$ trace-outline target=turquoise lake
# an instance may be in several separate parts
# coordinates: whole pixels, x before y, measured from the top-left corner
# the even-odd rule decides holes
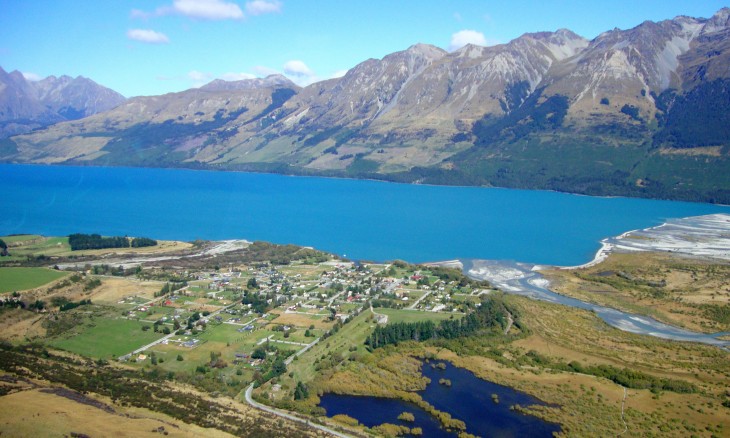
[[[445,187],[399,184],[371,181],[288,176],[264,174],[157,169],[45,166],[0,164],[2,213],[0,217],[0,234],[34,233],[46,235],[65,235],[76,232],[150,237],[160,239],[195,240],[248,239],[311,246],[355,259],[380,261],[398,259],[416,262],[448,260],[456,258],[514,260],[539,264],[576,265],[590,260],[599,247],[600,239],[630,230],[658,225],[668,219],[730,211],[729,207],[706,204],[621,198],[599,198],[551,192],[469,187]]]

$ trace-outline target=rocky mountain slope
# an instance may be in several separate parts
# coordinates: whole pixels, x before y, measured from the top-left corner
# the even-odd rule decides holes
[[[489,47],[468,45],[452,53],[421,43],[379,59],[366,60],[340,78],[320,82],[301,89],[281,76],[232,82],[216,81],[198,89],[155,97],[135,98],[108,112],[9,139],[0,143],[0,157],[3,161],[109,165],[170,166],[230,169],[386,179],[396,181],[554,189],[589,194],[642,196],[730,203],[730,30],[730,9],[724,8],[708,19],[685,17],[655,23],[647,21],[630,30],[610,30],[589,41],[567,30],[526,34],[506,44]]]
[[[114,108],[125,100],[123,96],[88,79],[80,76],[75,78],[64,76],[59,77],[51,76],[39,81],[29,81],[18,71],[7,73],[0,67],[0,138],[25,132],[62,121],[79,119]]]

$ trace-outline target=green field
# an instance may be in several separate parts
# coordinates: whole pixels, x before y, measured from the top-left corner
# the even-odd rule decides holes
[[[69,274],[45,268],[32,268],[10,267],[8,268],[0,268],[0,293],[25,290],[39,287]]]
[[[7,248],[11,256],[0,259],[0,261],[13,261],[24,260],[29,256],[36,256],[42,254],[48,256],[64,255],[71,252],[67,237],[52,237],[48,238],[37,235],[15,235],[13,236],[4,236],[0,237],[4,241],[11,247]],[[17,243],[17,246],[12,245]]]
[[[20,235],[2,236],[2,240],[8,244],[12,244],[20,242],[27,242],[35,240],[42,239],[42,236],[39,235],[21,234]]]
[[[382,308],[374,308],[375,313],[383,314],[388,316],[388,323],[401,322],[408,322],[406,323],[430,320],[436,322],[454,317],[456,319],[460,318],[464,315],[458,314],[446,313],[428,312],[413,310],[402,309]]]
[[[161,333],[156,333],[152,330],[145,331],[141,329],[144,324],[136,321],[121,319],[104,319],[96,319],[91,326],[85,327],[81,333],[68,339],[53,340],[50,344],[54,347],[73,352],[84,356],[96,358],[108,358],[112,356],[122,356],[165,335]]]

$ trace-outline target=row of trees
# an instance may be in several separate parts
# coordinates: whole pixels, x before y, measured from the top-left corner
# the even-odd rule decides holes
[[[72,250],[102,249],[113,248],[145,247],[158,245],[156,240],[144,237],[131,238],[118,236],[108,237],[104,237],[98,234],[83,234],[77,233],[69,235],[69,243]]]
[[[91,300],[90,299],[86,299],[78,302],[67,302],[61,305],[60,304],[59,310],[62,311],[66,311],[71,310],[84,305],[88,305],[92,304]]]
[[[503,330],[507,325],[509,311],[502,300],[497,298],[491,298],[481,302],[481,306],[475,311],[458,320],[454,319],[444,320],[437,325],[430,321],[422,321],[410,323],[394,323],[383,326],[378,326],[367,339],[365,344],[373,349],[405,341],[423,341],[431,339],[454,339],[459,337],[468,336],[482,330]]]

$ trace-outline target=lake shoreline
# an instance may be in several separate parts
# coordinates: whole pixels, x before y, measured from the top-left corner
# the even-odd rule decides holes
[[[713,260],[717,259],[730,261],[730,243],[718,249],[717,244],[719,239],[730,241],[722,236],[730,232],[730,215],[720,213],[715,214],[689,217],[671,220],[654,227],[631,230],[614,237],[608,237],[601,240],[601,247],[596,253],[593,259],[587,263],[575,266],[562,266],[550,267],[536,266],[535,270],[553,269],[574,270],[596,266],[603,261],[612,253],[617,251],[626,252],[636,251],[657,252],[670,252],[680,256]],[[629,238],[652,239],[650,244],[638,246],[625,244]],[[725,228],[714,227],[720,233],[708,235],[708,230],[712,224],[725,223]],[[688,251],[688,247],[680,241],[691,241],[694,245],[693,251],[700,251],[704,254],[698,254]],[[684,233],[672,233],[672,227],[684,228]],[[705,238],[701,241],[696,240],[700,236]]]
[[[685,202],[730,207],[730,204],[715,203],[702,201],[692,201],[680,198],[668,198],[645,196],[630,196],[626,194],[601,195],[567,191],[562,191],[554,189],[541,187],[526,188],[520,187],[498,186],[487,184],[478,185],[458,184],[445,184],[423,183],[417,180],[403,181],[387,177],[392,174],[385,173],[377,174],[380,178],[369,175],[360,177],[353,175],[330,175],[323,173],[311,172],[302,168],[289,168],[290,172],[283,170],[279,171],[270,169],[232,169],[208,166],[169,166],[163,167],[141,166],[106,166],[95,164],[86,164],[79,162],[71,164],[32,162],[0,162],[0,165],[92,168],[150,169],[171,170],[180,170],[198,172],[233,173],[273,175],[288,177],[318,178],[340,180],[368,181],[401,185],[412,185],[430,187],[447,187],[485,189],[483,188],[547,192],[586,197],[609,199],[641,199],[680,202]]]
[[[624,232],[616,237],[609,237],[602,240],[602,246],[591,261],[579,266],[565,267],[555,267],[525,263],[493,260],[465,260],[463,264],[465,273],[473,278],[488,281],[504,292],[517,294],[540,300],[558,303],[593,311],[611,326],[628,332],[681,341],[699,342],[727,349],[730,343],[722,338],[727,332],[705,333],[685,329],[660,321],[648,316],[620,311],[612,307],[603,306],[555,292],[550,287],[550,281],[539,273],[549,269],[574,270],[596,266],[605,260],[613,252],[654,252],[667,253],[679,257],[699,258],[704,260],[730,262],[730,214],[712,214],[670,220],[658,226]]]

